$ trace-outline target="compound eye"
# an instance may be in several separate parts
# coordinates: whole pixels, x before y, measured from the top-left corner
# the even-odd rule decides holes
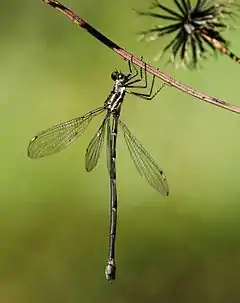
[[[122,80],[126,79],[125,78],[125,75],[121,73],[119,75],[119,79]]]
[[[116,71],[112,72],[111,77],[112,80],[115,81],[118,79],[118,73],[119,72]]]

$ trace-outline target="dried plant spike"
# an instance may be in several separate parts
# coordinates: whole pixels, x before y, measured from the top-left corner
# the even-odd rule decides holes
[[[176,34],[173,38],[162,50],[162,55],[170,50],[170,57],[179,60],[183,63],[190,69],[195,69],[199,67],[199,62],[207,57],[210,49],[214,55],[219,52],[226,55],[240,65],[240,58],[229,49],[229,41],[222,36],[223,31],[233,27],[227,22],[238,16],[240,11],[240,5],[232,0],[216,1],[199,0],[193,5],[190,0],[173,0],[176,10],[168,7],[155,0],[150,7],[150,11],[144,12],[140,11],[136,11],[138,15],[152,17],[156,19],[168,21],[172,23],[163,26],[159,25],[144,31],[140,32],[142,39],[149,41],[172,34]]]

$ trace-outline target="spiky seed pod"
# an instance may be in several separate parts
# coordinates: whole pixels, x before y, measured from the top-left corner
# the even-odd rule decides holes
[[[240,64],[240,58],[233,54],[229,49],[229,41],[225,40],[221,34],[223,30],[229,28],[227,21],[231,18],[238,15],[240,6],[232,0],[225,0],[225,2],[214,2],[206,0],[197,0],[194,6],[189,0],[173,0],[176,7],[176,10],[171,9],[163,5],[157,0],[155,1],[150,8],[151,10],[156,9],[160,10],[160,13],[149,11],[150,12],[135,11],[140,15],[153,17],[159,19],[171,21],[171,24],[164,26],[157,26],[148,30],[140,32],[142,38],[146,38],[148,40],[155,40],[158,38],[169,34],[176,33],[175,37],[165,46],[158,57],[161,57],[167,50],[171,50],[170,59],[169,61],[175,62],[178,55],[180,58],[180,62],[191,69],[197,68],[200,60],[205,58],[210,46],[214,54],[219,51],[224,54],[229,56],[231,59]]]

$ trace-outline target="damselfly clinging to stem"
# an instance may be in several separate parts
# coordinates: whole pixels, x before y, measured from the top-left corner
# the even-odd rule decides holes
[[[45,3],[49,5],[64,15],[78,26],[85,30],[96,39],[112,50],[119,55],[127,60],[132,61],[133,63],[141,68],[144,68],[150,73],[161,79],[164,82],[194,97],[206,102],[210,103],[214,105],[228,110],[240,114],[240,107],[235,106],[225,101],[218,98],[212,97],[208,95],[195,90],[192,88],[179,82],[158,69],[140,60],[135,56],[131,54],[120,46],[107,37],[90,24],[80,16],[76,14],[71,10],[56,0],[41,0]]]
[[[80,137],[80,136],[94,117],[105,112],[105,116],[97,132],[89,143],[85,156],[85,165],[87,171],[92,171],[97,165],[104,141],[105,131],[107,128],[107,165],[109,173],[110,185],[110,220],[109,243],[109,254],[105,274],[107,280],[114,280],[116,267],[115,258],[115,244],[117,217],[117,199],[116,176],[116,147],[118,131],[118,125],[122,129],[127,146],[134,163],[138,171],[148,182],[152,187],[166,197],[169,193],[168,184],[165,176],[163,172],[137,139],[133,135],[128,128],[120,119],[121,107],[126,93],[132,94],[141,98],[150,100],[154,98],[163,86],[158,89],[154,94],[153,91],[155,76],[153,76],[149,93],[145,93],[135,92],[128,89],[147,88],[148,86],[146,69],[142,69],[138,70],[132,62],[128,60],[129,69],[129,73],[125,74],[116,70],[110,75],[114,83],[113,88],[103,106],[90,111],[83,116],[71,120],[52,127],[39,133],[30,141],[28,149],[28,156],[31,158],[39,158],[56,153],[63,149]]]

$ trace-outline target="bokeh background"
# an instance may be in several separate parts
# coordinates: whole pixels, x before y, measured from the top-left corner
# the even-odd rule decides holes
[[[127,96],[122,110],[122,119],[165,171],[170,187],[170,196],[165,198],[158,194],[137,174],[121,133],[118,142],[117,167],[117,183],[119,195],[119,214],[117,240],[117,280],[111,284],[105,282],[104,269],[107,257],[109,209],[109,184],[104,151],[96,169],[91,173],[85,173],[84,156],[87,145],[100,123],[100,118],[96,118],[78,142],[56,155],[39,160],[30,160],[27,156],[27,148],[29,141],[36,133],[53,125],[84,114],[91,109],[102,105],[112,86],[110,75],[115,68],[124,70],[126,62],[40,0],[12,1],[1,3],[0,22],[1,43],[0,52],[0,127],[1,131],[0,216],[0,303],[83,302],[87,303],[104,302],[162,302],[166,303],[209,302],[239,302],[240,255],[240,188],[239,184],[240,170],[239,116],[191,97],[171,87],[164,88],[156,99],[149,101]],[[156,23],[149,18],[141,18],[132,12],[132,8],[146,9],[151,2],[134,0],[110,1],[69,0],[64,3],[122,46],[139,57],[143,55],[146,61],[157,66],[176,79],[197,89],[240,106],[240,91],[239,84],[240,66],[221,54],[204,62],[202,70],[191,72],[154,62],[153,58],[160,49],[164,40],[150,43],[138,42],[136,33]],[[225,32],[235,52],[240,55],[240,28],[235,31]]]

